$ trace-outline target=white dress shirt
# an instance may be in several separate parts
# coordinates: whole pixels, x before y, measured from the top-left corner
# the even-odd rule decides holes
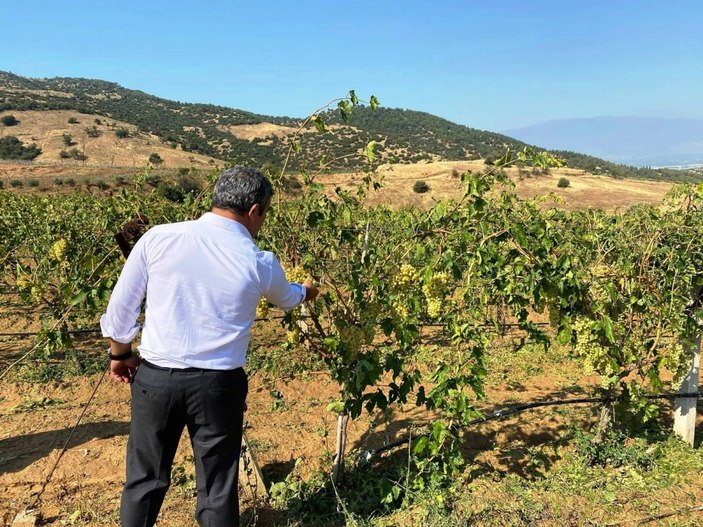
[[[306,291],[302,285],[288,282],[283,269],[273,253],[260,250],[243,224],[212,213],[206,213],[199,220],[155,226],[146,232],[133,248],[112,293],[107,309],[100,321],[103,336],[122,343],[130,343],[141,328],[137,322],[143,299],[146,294],[145,320],[139,350],[141,357],[158,366],[177,368],[193,367],[226,370],[244,366],[257,304],[262,296],[275,305],[285,310],[292,309],[304,301]]]

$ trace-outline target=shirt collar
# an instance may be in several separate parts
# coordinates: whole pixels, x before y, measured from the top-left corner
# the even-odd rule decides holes
[[[253,240],[252,236],[244,225],[234,220],[232,220],[211,212],[207,212],[201,216],[199,220],[212,225],[240,234],[244,235]]]

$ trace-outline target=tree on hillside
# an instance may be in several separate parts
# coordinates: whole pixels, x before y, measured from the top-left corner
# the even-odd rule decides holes
[[[74,144],[72,137],[70,134],[63,134],[62,137],[63,142],[65,146],[70,146]]]
[[[96,138],[103,134],[102,133],[97,127],[97,126],[94,125],[90,127],[86,127],[85,129],[87,136],[91,138]]]
[[[7,115],[0,118],[0,123],[1,121],[3,125],[8,126],[12,126],[17,125],[19,121],[18,121],[14,115]]]
[[[15,136],[8,136],[0,138],[0,159],[31,160],[35,158],[41,153],[41,149],[34,144],[26,146]]]
[[[125,128],[118,128],[115,132],[116,137],[120,139],[126,138],[129,137],[129,130]]]
[[[157,165],[163,163],[163,160],[158,153],[153,153],[149,156],[148,160],[150,164]]]

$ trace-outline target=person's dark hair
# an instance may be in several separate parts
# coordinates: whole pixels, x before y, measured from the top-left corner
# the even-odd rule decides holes
[[[273,194],[273,189],[269,180],[257,169],[238,165],[223,171],[216,183],[213,192],[212,201],[213,207],[228,210],[238,214],[246,214],[254,204],[261,204],[260,214],[263,214],[263,208],[266,202]]]

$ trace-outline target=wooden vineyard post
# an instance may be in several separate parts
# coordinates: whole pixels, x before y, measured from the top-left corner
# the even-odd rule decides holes
[[[332,478],[335,485],[338,485],[341,480],[344,470],[344,462],[346,439],[346,431],[349,414],[345,411],[338,415],[337,425],[336,448],[336,454],[334,462]]]
[[[239,472],[239,480],[242,487],[250,490],[254,501],[260,496],[265,499],[269,496],[264,482],[262,473],[259,467],[254,454],[249,444],[245,433],[242,434],[242,446],[240,455]]]
[[[674,408],[675,412],[674,423],[674,433],[692,446],[694,445],[696,420],[697,416],[697,405],[698,399],[695,397],[683,397],[685,398],[674,399]],[[683,342],[684,349],[691,349],[691,363],[688,371],[679,389],[679,393],[697,393],[699,385],[699,372],[700,362],[701,340],[700,320],[696,319],[699,325],[699,330],[697,335],[692,342]],[[695,298],[693,306],[694,317],[696,317],[695,310],[700,307],[701,294],[699,293]]]

